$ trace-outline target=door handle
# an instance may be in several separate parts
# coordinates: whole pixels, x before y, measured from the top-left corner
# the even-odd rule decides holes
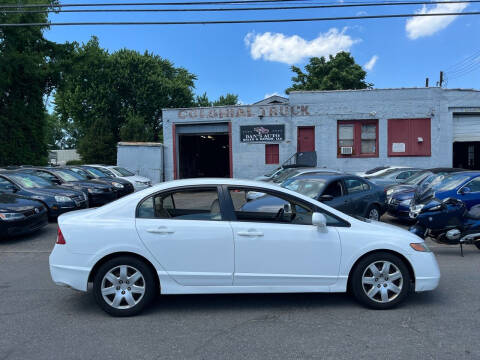
[[[164,227],[161,227],[157,228],[150,228],[146,230],[146,231],[150,233],[163,234],[172,234],[175,232],[172,230]]]
[[[262,236],[265,235],[261,232],[255,231],[240,231],[237,233],[239,236],[254,237]]]

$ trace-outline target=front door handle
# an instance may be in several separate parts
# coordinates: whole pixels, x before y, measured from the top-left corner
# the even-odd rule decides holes
[[[164,227],[160,227],[158,228],[150,228],[146,230],[146,231],[150,233],[161,234],[173,234],[174,232],[174,231],[168,228]]]
[[[252,230],[250,231],[251,230],[247,231],[239,231],[237,234],[240,236],[253,237],[257,237],[265,235],[261,232]]]

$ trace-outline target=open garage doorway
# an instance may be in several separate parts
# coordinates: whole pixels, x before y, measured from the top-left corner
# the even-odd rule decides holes
[[[473,170],[480,170],[480,142],[455,142],[453,145],[453,167],[466,169]]]
[[[222,124],[182,125],[176,127],[176,141],[178,161],[177,163],[178,167],[177,178],[220,177],[231,177],[231,156],[230,152],[231,142],[230,128],[228,123]]]

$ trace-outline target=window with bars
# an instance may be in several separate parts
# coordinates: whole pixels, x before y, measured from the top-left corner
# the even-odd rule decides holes
[[[338,128],[337,153],[339,157],[378,157],[378,120],[338,120]],[[352,147],[352,155],[342,155],[341,147]]]

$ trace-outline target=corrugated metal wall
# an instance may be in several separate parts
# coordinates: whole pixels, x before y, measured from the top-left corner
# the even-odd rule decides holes
[[[453,120],[453,124],[454,142],[463,142],[480,141],[480,114],[466,115],[454,114]]]

